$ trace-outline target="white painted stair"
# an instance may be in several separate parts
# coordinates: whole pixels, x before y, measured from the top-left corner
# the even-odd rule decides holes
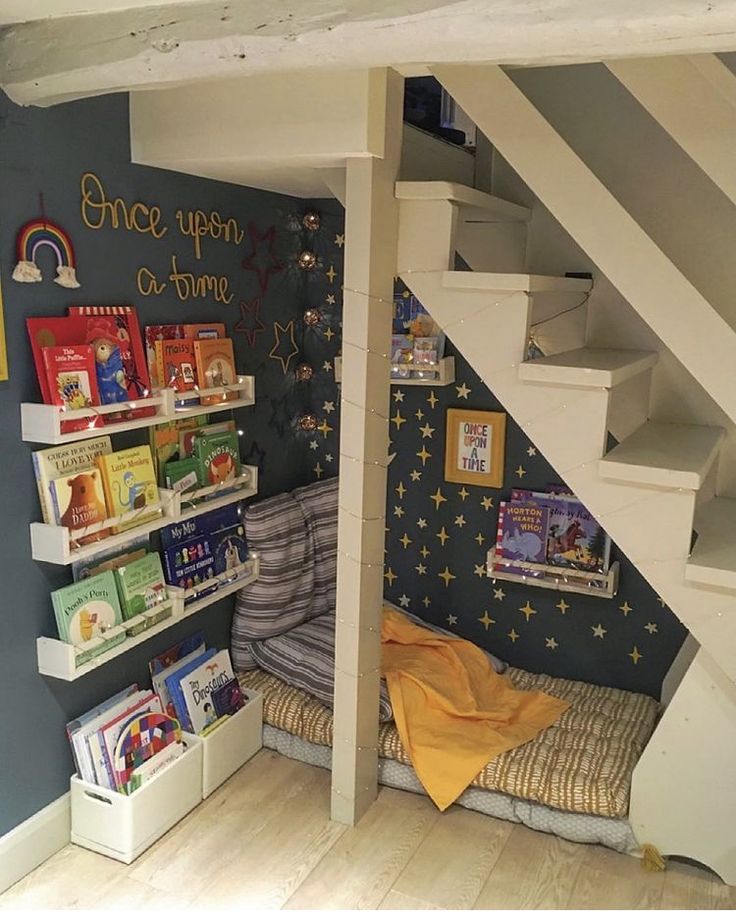
[[[557,354],[540,357],[523,363],[519,369],[519,378],[526,382],[575,386],[595,386],[611,388],[651,369],[657,363],[657,353],[633,350],[598,349],[586,347]]]
[[[717,497],[700,506],[696,512],[694,527],[697,534],[697,539],[685,568],[685,579],[690,583],[717,588],[736,591],[736,500],[723,497]]]

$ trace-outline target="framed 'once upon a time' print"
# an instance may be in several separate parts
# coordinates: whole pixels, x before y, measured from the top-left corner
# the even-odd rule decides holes
[[[499,412],[478,411],[450,408],[447,412],[445,455],[445,481],[498,488],[503,485],[506,414]]]

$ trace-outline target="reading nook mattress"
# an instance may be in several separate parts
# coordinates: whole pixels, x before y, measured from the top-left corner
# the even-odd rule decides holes
[[[535,740],[501,755],[485,767],[474,780],[472,786],[501,793],[559,810],[621,819],[627,816],[632,772],[653,730],[658,712],[658,703],[647,696],[544,675],[537,675],[509,667],[506,672],[517,689],[541,690],[569,701],[571,706],[554,725],[541,733]],[[255,670],[239,674],[242,686],[260,691],[264,696],[264,723],[316,745],[332,746],[332,711],[310,695],[261,670]],[[393,722],[380,724],[379,756],[406,765],[411,764]]]

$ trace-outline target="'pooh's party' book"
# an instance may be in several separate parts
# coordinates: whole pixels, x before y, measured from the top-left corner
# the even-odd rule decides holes
[[[115,531],[120,532],[139,525],[160,513],[160,507],[147,511],[147,507],[154,507],[158,502],[159,497],[151,451],[149,445],[141,445],[129,449],[98,457],[97,462],[101,473],[109,517],[117,517],[129,512],[135,514],[126,521],[115,526]]]
[[[100,651],[125,639],[125,634],[122,629],[113,642],[95,640],[104,636],[109,631],[122,623],[122,615],[114,575],[111,570],[54,591],[51,596],[60,639],[77,647],[88,648],[88,652],[77,655],[77,665],[82,663]]]

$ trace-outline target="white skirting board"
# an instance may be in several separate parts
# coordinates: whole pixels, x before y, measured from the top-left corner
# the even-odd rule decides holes
[[[0,838],[0,893],[3,892],[69,843],[71,819],[70,793],[67,792]]]

